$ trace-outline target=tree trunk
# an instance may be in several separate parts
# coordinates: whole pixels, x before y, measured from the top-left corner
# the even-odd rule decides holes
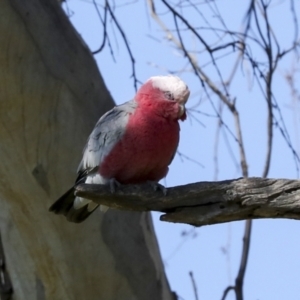
[[[76,176],[75,172],[81,157],[82,149],[90,132],[101,114],[113,106],[113,102],[98,71],[94,60],[88,48],[77,34],[57,2],[53,0],[0,0],[0,162],[0,227],[7,268],[14,290],[12,299],[108,299],[173,299],[164,272],[150,215],[146,213],[110,211],[104,215],[99,212],[94,213],[87,221],[79,225],[67,222],[65,218],[48,212],[49,205],[72,185]]]

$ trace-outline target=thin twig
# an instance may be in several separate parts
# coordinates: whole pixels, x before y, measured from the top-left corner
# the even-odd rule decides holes
[[[235,290],[235,286],[229,286],[224,290],[223,295],[221,299],[221,300],[225,300],[227,296],[227,295],[231,290]]]
[[[103,26],[103,39],[101,44],[98,50],[94,51],[93,54],[97,54],[101,52],[103,49],[106,43],[107,36],[107,32],[106,28],[107,24],[107,1],[105,1],[104,14],[104,20],[103,20],[97,4],[96,1],[97,0],[93,0],[93,3],[99,18],[100,19]]]
[[[239,300],[243,300],[243,286],[246,269],[247,265],[250,246],[251,237],[252,221],[253,220],[247,220],[245,224],[245,230],[243,240],[243,247],[241,260],[239,269],[238,274],[235,281],[235,287],[236,299]]]
[[[111,16],[121,35],[125,44],[126,48],[130,58],[132,67],[132,75],[134,82],[134,87],[136,92],[137,90],[137,83],[139,82],[136,75],[135,64],[135,59],[133,55],[130,47],[126,36],[125,33],[122,28],[115,16],[115,15],[110,6],[108,1],[106,1],[106,5]]]
[[[191,270],[189,273],[189,277],[190,276],[193,289],[195,298],[195,300],[199,300],[197,289],[196,283],[194,278],[193,273]]]

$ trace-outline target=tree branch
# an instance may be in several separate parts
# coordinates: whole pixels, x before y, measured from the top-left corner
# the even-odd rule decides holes
[[[260,218],[277,218],[300,219],[300,180],[252,178],[244,178],[215,182],[201,182],[169,188],[166,197],[160,191],[154,191],[150,185],[124,185],[119,188],[116,193],[112,194],[109,187],[105,185],[87,184],[77,185],[75,195],[93,200],[94,202],[114,208],[123,210],[142,211],[157,211],[166,213],[161,216],[161,220],[170,222],[190,224],[196,226],[207,225],[240,220]]]

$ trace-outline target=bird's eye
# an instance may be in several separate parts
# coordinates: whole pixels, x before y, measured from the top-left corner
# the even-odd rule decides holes
[[[166,98],[169,100],[174,100],[174,95],[170,92],[168,91],[164,93]]]

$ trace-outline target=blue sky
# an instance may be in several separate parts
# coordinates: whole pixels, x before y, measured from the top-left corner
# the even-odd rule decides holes
[[[197,285],[200,299],[220,299],[225,288],[233,283],[239,266],[244,228],[244,222],[238,222],[194,228],[190,226],[160,222],[158,212],[153,217],[162,256],[172,289],[183,299],[188,300],[195,299],[188,271],[193,272]],[[266,299],[279,300],[286,299],[293,300],[299,299],[300,289],[300,222],[289,220],[255,220],[253,226],[253,232],[249,259],[244,288],[245,299],[261,300]],[[163,31],[152,21],[145,1],[123,1],[124,5],[117,8],[116,15],[126,34],[136,61],[136,71],[138,79],[143,82],[151,76],[182,69],[186,66],[186,60],[165,37]],[[202,166],[176,156],[171,166],[168,176],[162,183],[168,186],[172,186],[201,181],[212,181],[215,177],[214,152],[217,118],[199,115],[200,124],[191,117],[181,125],[181,139],[178,151],[199,162]],[[249,65],[245,61],[239,69],[234,81],[230,88],[231,95],[237,99],[237,104],[240,114],[250,176],[261,176],[266,152],[266,105],[251,74]],[[95,57],[101,73],[116,103],[119,104],[131,99],[135,93],[131,76],[131,64],[123,42],[117,31],[108,28],[115,59],[114,63],[108,47]],[[296,150],[299,145],[298,131],[299,121],[299,103],[292,100],[290,90],[284,78],[285,74],[293,67],[300,69],[299,61],[290,58],[283,61],[274,80],[274,91]],[[102,42],[102,27],[92,1],[70,0],[65,7],[71,15],[71,20],[92,51],[96,50]],[[274,178],[297,178],[298,174],[291,153],[279,132],[275,130],[273,152],[269,177]],[[273,1],[271,21],[282,47],[287,47],[293,35],[291,18],[289,12],[289,1]],[[195,107],[205,113],[214,115],[210,102],[206,98],[202,88],[191,72],[184,71],[178,74],[190,87],[191,95],[187,108]],[[230,29],[241,30],[247,1],[231,1],[218,2],[218,7]],[[219,166],[218,180],[241,177],[241,171],[232,160],[223,135],[221,135],[218,148]],[[220,67],[226,79],[229,74],[237,55],[231,55],[220,61]],[[198,16],[192,13],[187,16],[193,26],[206,26]],[[214,22],[215,16],[206,6],[201,5],[202,12],[209,21]],[[199,45],[187,33],[184,38],[193,50],[199,49]],[[223,117],[227,124],[234,131],[233,119],[229,113],[225,112]],[[207,53],[203,52],[197,55],[200,65],[210,60]],[[262,51],[253,45],[252,50],[255,56],[264,59]],[[229,138],[234,155],[239,159],[237,145]],[[207,67],[207,71],[218,84],[218,79],[213,70]],[[211,34],[203,30],[206,39],[213,41]],[[300,12],[300,1],[296,1],[296,11]],[[158,4],[158,10],[163,13],[167,10]],[[161,16],[167,22],[172,20],[163,14]],[[226,299],[235,299],[232,293]],[[299,72],[297,82],[299,87]]]

